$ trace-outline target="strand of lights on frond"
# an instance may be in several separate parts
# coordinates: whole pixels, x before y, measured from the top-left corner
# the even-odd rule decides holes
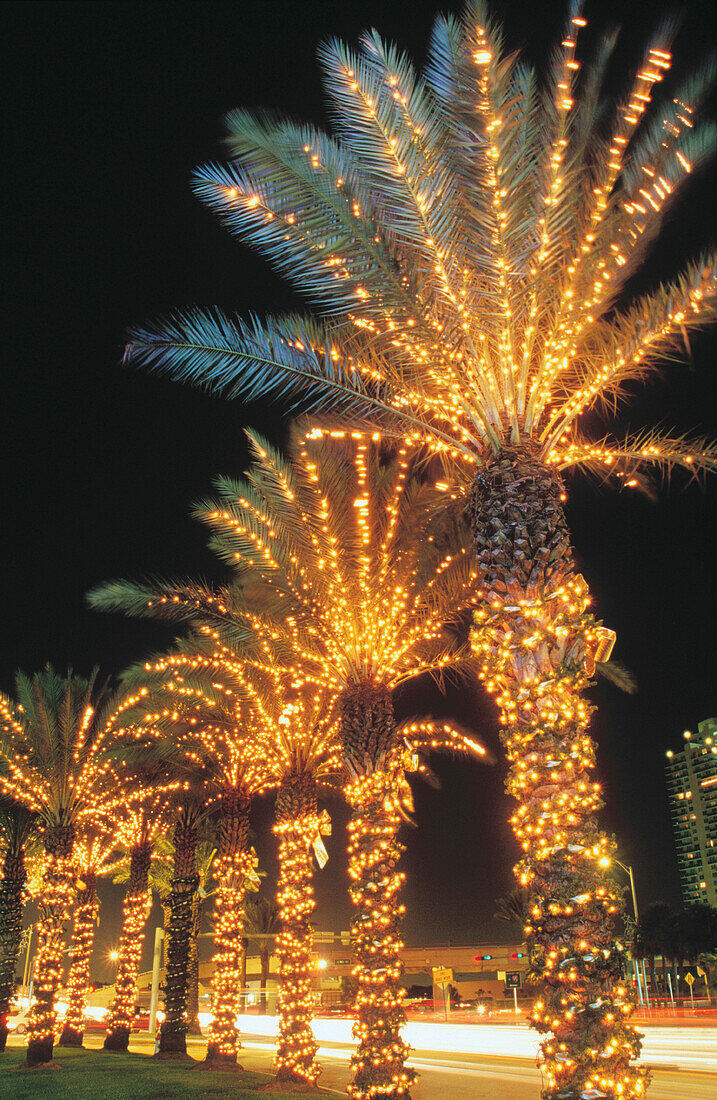
[[[466,546],[436,562],[432,577],[420,587],[407,568],[398,580],[392,555],[408,468],[408,448],[399,448],[391,494],[379,518],[371,515],[371,493],[368,481],[368,449],[380,441],[378,434],[315,430],[309,433],[300,454],[304,474],[300,505],[297,501],[302,528],[307,532],[313,552],[309,558],[287,558],[279,538],[274,536],[275,520],[271,510],[241,498],[232,504],[232,510],[213,510],[207,515],[212,526],[232,539],[234,547],[245,538],[259,553],[234,550],[236,561],[245,560],[260,570],[267,584],[274,586],[274,574],[280,574],[290,593],[318,625],[311,628],[311,645],[320,644],[324,654],[317,667],[318,651],[306,647],[303,621],[294,615],[287,616],[285,628],[291,635],[296,658],[309,678],[331,678],[331,670],[343,668],[348,661],[364,675],[376,674],[372,666],[381,666],[381,675],[395,681],[415,670],[415,649],[420,642],[438,639],[445,619],[440,607],[431,615],[428,597],[440,575],[470,559]],[[353,511],[357,541],[367,552],[358,554],[358,567],[347,566],[339,550],[346,538],[346,519],[322,491],[319,467],[307,447],[324,438],[349,440],[353,446],[357,492]],[[468,597],[476,580],[475,571],[467,571],[464,588]],[[254,624],[258,636],[263,630],[261,622],[247,613],[247,619]],[[261,518],[262,541],[253,528],[255,519]],[[444,654],[433,667],[442,667],[450,659]],[[374,537],[373,530],[378,518],[380,534]],[[328,685],[340,687],[340,679]]]

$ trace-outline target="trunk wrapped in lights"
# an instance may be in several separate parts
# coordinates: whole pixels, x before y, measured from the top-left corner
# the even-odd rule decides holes
[[[289,775],[282,783],[277,794],[275,832],[279,839],[279,878],[277,892],[280,931],[276,943],[279,965],[278,1005],[279,1015],[279,1037],[275,1062],[278,1081],[314,1084],[321,1069],[314,1059],[317,1048],[312,1029],[311,962],[312,938],[310,921],[315,905],[312,882],[313,872],[312,848],[320,827],[317,807],[315,779],[310,773]]]
[[[405,877],[397,868],[403,848],[396,837],[402,820],[399,810],[399,773],[390,764],[396,749],[396,724],[390,692],[384,685],[366,680],[344,689],[341,707],[341,734],[347,766],[354,779],[346,786],[346,795],[353,811],[349,825],[349,853],[350,895],[354,910],[351,933],[354,962],[352,974],[357,980],[355,1037],[359,1044],[351,1060],[352,1078],[347,1094],[355,1100],[380,1100],[398,1096],[407,1098],[416,1075],[404,1066],[409,1050],[400,1033],[406,1021],[403,1000],[400,925],[406,908],[397,900]]]
[[[187,1002],[189,975],[189,956],[195,917],[193,902],[199,881],[196,865],[197,830],[196,819],[186,820],[180,818],[174,827],[174,868],[169,899],[169,923],[166,956],[166,973],[164,990],[165,1016],[161,1026],[159,1046],[159,1054],[186,1054],[186,1036],[188,1028]]]
[[[612,843],[599,830],[595,815],[602,805],[599,785],[593,781],[594,745],[587,732],[592,709],[584,696],[604,632],[589,612],[590,599],[584,579],[574,571],[563,507],[562,481],[527,448],[507,447],[477,477],[471,501],[475,540],[484,580],[485,603],[476,614],[473,645],[482,662],[481,677],[499,705],[502,728],[501,737],[510,765],[507,788],[519,804],[510,822],[524,854],[515,872],[530,896],[530,923],[525,927],[532,976],[539,990],[531,1014],[533,1026],[545,1037],[541,1045],[545,1100],[577,1100],[581,1097],[633,1098],[645,1094],[647,1071],[632,1064],[640,1052],[640,1034],[627,1022],[635,1001],[622,977],[621,946],[615,939],[614,926],[621,904],[618,890],[605,874]]]
[[[81,873],[78,891],[70,953],[71,964],[67,984],[68,1007],[62,1032],[58,1045],[78,1047],[82,1046],[84,1034],[84,1012],[89,990],[90,974],[90,962],[99,907],[96,891],[96,874],[94,870],[86,870]]]
[[[27,878],[23,850],[8,844],[3,861],[3,877],[0,886],[0,1052],[4,1051],[8,1034],[7,1019],[10,1004],[15,994],[15,980],[16,966],[21,944],[22,926],[23,892]]]
[[[72,858],[72,849],[75,831],[72,825],[60,826],[48,826],[45,831],[44,842],[49,861],[43,880],[43,889],[39,904],[41,916],[40,920],[34,979],[35,1002],[30,1015],[27,1060],[29,1066],[50,1062],[52,1057],[56,1019],[55,1003],[62,972],[65,925],[69,921],[74,891],[75,876]]]
[[[250,796],[244,791],[233,787],[222,794],[219,844],[214,870],[217,883],[214,912],[214,946],[212,986],[212,1016],[205,1064],[223,1067],[236,1064],[237,1050],[240,1044],[236,1021],[241,1008],[240,980],[246,880],[253,868],[253,858],[248,847]]]
[[[202,909],[202,897],[197,889],[194,894],[192,901],[192,928],[189,945],[187,976],[187,1034],[202,1036],[199,1020],[199,950],[198,937],[201,931]]]
[[[123,907],[123,919],[118,951],[119,963],[115,985],[115,994],[110,1007],[107,1034],[104,1043],[104,1049],[123,1052],[128,1050],[130,1031],[136,1011],[137,997],[136,985],[141,959],[145,928],[151,905],[151,898],[148,883],[151,854],[151,843],[147,841],[132,847],[130,857],[130,872]]]

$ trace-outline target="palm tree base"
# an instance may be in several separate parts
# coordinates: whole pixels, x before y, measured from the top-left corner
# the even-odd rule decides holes
[[[3,1024],[0,1028],[0,1052],[4,1052],[6,1048],[7,1037],[9,1033],[9,1029]]]
[[[129,1043],[130,1029],[127,1027],[119,1027],[106,1036],[103,1046],[104,1049],[118,1052],[127,1052]]]
[[[214,1046],[211,1043],[208,1048],[205,1060],[197,1065],[196,1069],[213,1070],[217,1070],[231,1072],[244,1072],[243,1068],[237,1061],[236,1052],[229,1054],[222,1053]]]
[[[54,1040],[52,1036],[50,1038],[42,1040],[37,1040],[31,1039],[28,1044],[26,1062],[22,1064],[26,1068],[31,1068],[49,1065],[52,1061]]]
[[[164,1051],[160,1050],[152,1056],[155,1060],[168,1060],[194,1063],[194,1059],[186,1053],[187,1052],[166,1050]]]
[[[183,1028],[181,1030],[166,1028],[166,1023],[160,1028],[160,1033],[158,1054],[186,1055],[186,1032]]]
[[[65,1047],[73,1047],[78,1048],[83,1046],[84,1032],[80,1032],[65,1026],[58,1041],[58,1046]]]

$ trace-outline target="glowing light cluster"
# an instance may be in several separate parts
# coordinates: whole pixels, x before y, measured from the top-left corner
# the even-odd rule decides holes
[[[247,878],[253,873],[254,855],[247,847],[249,796],[242,792],[228,792],[224,800],[232,805],[225,806],[222,814],[224,830],[235,834],[231,840],[227,837],[222,844],[215,863],[216,885],[213,922],[214,936],[212,987],[212,1006],[207,1062],[235,1062],[239,1041],[236,1021],[241,1009],[241,960],[244,925],[244,902]]]
[[[494,598],[475,614],[474,646],[481,663],[481,679],[496,698],[503,727],[501,737],[511,766],[506,786],[520,804],[510,820],[524,855],[515,872],[531,898],[530,922],[525,929],[532,973],[540,993],[532,1008],[533,1025],[548,1037],[540,1044],[546,1095],[606,1095],[630,1098],[643,1096],[647,1071],[632,1064],[640,1052],[640,1036],[627,1021],[635,1002],[622,977],[621,945],[614,940],[614,922],[621,908],[620,889],[603,874],[614,844],[598,830],[595,814],[601,806],[600,786],[591,779],[595,750],[587,729],[592,708],[583,696],[594,662],[613,645],[606,631],[590,616],[588,588],[580,575],[568,575],[541,599],[517,599],[509,604]]]
[[[48,858],[39,905],[41,917],[38,927],[38,943],[36,956],[34,986],[34,1003],[31,1010],[28,1028],[29,1039],[28,1062],[48,1061],[52,1050],[57,1017],[55,1001],[62,974],[65,926],[69,920],[75,892],[75,877],[72,855],[73,828],[68,827],[47,828],[44,839]]]
[[[277,888],[277,901],[281,931],[277,937],[276,946],[279,962],[278,1006],[279,1010],[279,1034],[275,1063],[278,1080],[315,1082],[321,1070],[314,1058],[318,1045],[314,1038],[311,1026],[313,1011],[311,954],[312,942],[310,919],[315,906],[313,885],[313,845],[319,833],[321,822],[316,812],[315,783],[310,777],[298,776],[289,781],[291,795],[287,800],[281,787],[277,798],[277,821],[273,829],[279,840],[279,878]]]
[[[149,840],[132,847],[130,858],[130,875],[122,909],[122,925],[118,948],[119,963],[115,983],[115,991],[108,1015],[105,1048],[126,1050],[132,1025],[137,1009],[137,994],[136,983],[139,972],[146,924],[151,906],[151,894],[148,884],[151,850]]]
[[[401,981],[403,973],[401,954],[403,947],[398,930],[406,908],[397,899],[405,877],[396,867],[403,849],[396,838],[402,819],[398,797],[400,778],[396,774],[378,772],[357,779],[345,788],[353,812],[349,827],[349,854],[350,896],[356,912],[351,930],[355,959],[352,974],[358,981],[354,1035],[359,1045],[351,1059],[352,1079],[347,1091],[352,1100],[369,1100],[373,1097],[407,1096],[417,1076],[404,1065],[409,1049],[399,1033],[405,1019]]]
[[[67,1009],[59,1045],[81,1045],[84,1028],[85,1008],[90,988],[90,962],[99,910],[99,902],[96,891],[97,876],[102,872],[115,846],[114,835],[97,826],[91,827],[81,824],[73,846],[73,860],[76,877],[75,885],[76,895],[72,939],[69,953],[70,967],[66,984]]]
[[[67,1043],[67,1033],[71,1032],[80,1037],[84,1031],[84,1011],[90,979],[90,959],[94,938],[94,931],[98,916],[99,904],[96,893],[96,873],[92,870],[87,870],[78,884],[78,893],[70,953],[70,969],[66,985],[67,1009],[61,1042]]]

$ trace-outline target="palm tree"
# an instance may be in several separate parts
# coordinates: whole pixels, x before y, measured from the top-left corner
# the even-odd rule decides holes
[[[651,111],[650,98],[670,66],[668,29],[654,36],[625,98],[615,102],[603,94],[616,36],[607,34],[595,43],[589,67],[578,77],[577,38],[586,21],[571,0],[566,26],[543,79],[525,59],[507,52],[501,31],[482,0],[471,0],[462,19],[437,18],[424,77],[372,31],[356,52],[333,40],[319,50],[336,134],[239,109],[228,116],[230,161],[197,170],[194,189],[232,231],[260,251],[310,298],[317,315],[247,320],[215,310],[192,310],[130,333],[126,359],[233,398],[292,398],[295,407],[426,444],[444,458],[453,495],[469,506],[485,598],[473,638],[487,688],[496,696],[510,768],[509,787],[519,804],[511,821],[523,855],[516,874],[534,899],[529,938],[533,971],[542,988],[532,1019],[540,1032],[548,1096],[594,1088],[637,1089],[638,1036],[630,1026],[612,924],[619,898],[598,867],[609,846],[595,822],[601,794],[592,777],[595,751],[587,732],[590,709],[584,698],[596,656],[611,646],[611,636],[592,618],[587,584],[576,570],[565,518],[563,472],[581,468],[632,489],[645,484],[645,470],[682,468],[691,475],[716,466],[717,449],[705,440],[677,438],[648,429],[621,442],[585,428],[587,411],[593,425],[675,353],[685,332],[714,315],[717,280],[714,256],[700,257],[673,280],[635,297],[622,296],[687,174],[713,152],[716,130],[696,117],[715,70],[709,61]]]
[[[129,850],[130,866],[122,913],[122,925],[118,948],[118,964],[113,997],[108,1013],[107,1032],[104,1042],[105,1049],[124,1053],[128,1051],[130,1033],[137,1006],[136,984],[141,960],[146,923],[151,905],[149,878],[152,850],[158,838],[168,830],[172,804],[168,796],[180,786],[180,781],[160,782],[159,773],[146,769],[144,774],[117,776],[117,793],[101,807],[104,819],[114,822],[118,841]]]
[[[265,787],[268,772],[257,748],[257,719],[242,690],[240,701],[218,689],[212,659],[178,652],[131,674],[133,681],[142,676],[151,686],[146,700],[150,708],[144,715],[145,726],[153,733],[137,746],[137,755],[153,765],[189,776],[193,787],[216,806],[217,832],[213,872],[216,882],[214,893],[214,944],[212,986],[212,1017],[205,1066],[234,1067],[240,1042],[236,1022],[240,1007],[240,976],[245,897],[249,883],[255,878],[255,855],[249,843],[249,813],[253,796]],[[169,1032],[174,1047],[183,1028],[176,1026]]]
[[[314,907],[312,880],[312,850],[323,824],[317,810],[317,787],[337,772],[339,766],[331,693],[289,682],[281,670],[249,668],[216,634],[202,646],[202,637],[189,639],[181,650],[155,662],[147,671],[167,678],[171,710],[167,713],[183,752],[199,766],[205,778],[212,763],[222,781],[222,802],[241,809],[242,834],[235,814],[222,830],[218,846],[213,1020],[207,1059],[210,1063],[236,1060],[236,1017],[240,1007],[242,946],[244,939],[243,885],[253,872],[253,854],[247,843],[250,794],[276,788],[275,832],[279,839],[279,880],[277,890],[280,931],[277,941],[279,960],[279,1039],[276,1062],[278,1080],[313,1084],[320,1070],[313,1060],[316,1046],[311,1029],[311,930],[309,920]],[[242,787],[227,784],[239,768]],[[161,721],[159,712],[147,717],[153,723]],[[228,894],[232,889],[237,902],[230,906]]]
[[[58,1045],[82,1047],[84,1035],[84,1013],[90,986],[90,962],[99,910],[99,901],[96,888],[98,876],[105,872],[116,843],[113,831],[102,825],[79,822],[73,850],[73,861],[77,878],[75,886],[77,891],[70,954],[71,963],[66,986],[68,1005],[63,1028]]]
[[[346,795],[353,807],[350,847],[351,898],[356,908],[353,936],[356,964],[361,970],[356,1006],[359,1046],[353,1063],[357,1088],[375,1089],[377,1082],[406,1089],[410,1077],[403,1065],[408,1050],[399,1033],[404,1022],[400,928],[404,910],[397,900],[404,877],[396,868],[403,848],[397,841],[407,765],[406,732],[395,720],[391,691],[406,680],[428,671],[440,675],[448,666],[470,658],[465,624],[476,594],[476,572],[471,562],[469,529],[459,521],[437,525],[434,517],[443,494],[421,476],[420,458],[401,448],[387,448],[370,435],[313,430],[306,438],[295,432],[288,463],[275,448],[251,433],[249,437],[256,460],[245,481],[218,480],[217,498],[198,505],[196,513],[214,532],[212,547],[235,569],[234,585],[215,592],[193,583],[107,584],[89,596],[94,606],[191,623],[195,632],[207,634],[230,662],[249,662],[254,668],[284,667],[288,673],[338,696]],[[441,734],[432,724],[412,726],[410,742],[483,752],[478,744],[450,727]]]
[[[8,1034],[7,1019],[10,1006],[15,994],[16,980],[16,965],[21,945],[23,898],[27,877],[25,862],[26,849],[31,843],[36,822],[34,815],[21,804],[5,799],[0,799],[0,852],[2,856],[2,880],[0,884],[0,1052],[4,1051]]]
[[[95,686],[96,671],[86,680],[71,673],[61,676],[49,665],[31,678],[18,671],[16,678],[16,701],[0,694],[0,792],[24,805],[37,816],[47,857],[42,892],[39,898],[40,918],[34,983],[35,999],[29,1022],[28,1066],[51,1062],[56,1020],[55,1002],[61,972],[64,929],[69,917],[75,890],[73,851],[77,823],[82,815],[94,809],[109,767],[107,753],[126,709],[134,700]]]
[[[496,911],[494,915],[494,919],[507,923],[520,925],[521,933],[530,920],[530,902],[526,889],[516,889],[504,896],[496,899]]]
[[[267,1009],[266,987],[270,972],[270,962],[272,951],[272,937],[274,941],[280,929],[280,910],[275,900],[268,897],[261,897],[247,906],[245,930],[250,941],[253,936],[259,937],[260,978],[259,1012],[266,1015]]]

